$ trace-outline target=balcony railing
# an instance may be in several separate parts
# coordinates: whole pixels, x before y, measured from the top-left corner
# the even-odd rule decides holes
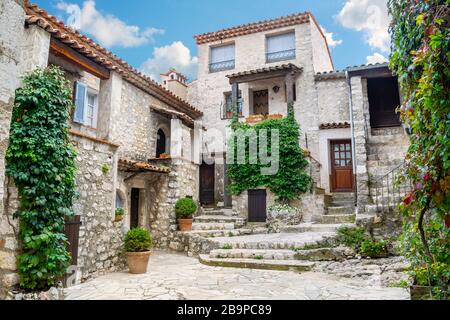
[[[224,61],[215,63],[211,63],[209,66],[209,69],[211,73],[214,72],[218,72],[226,70],[230,70],[235,68],[235,60],[230,60],[228,61]]]
[[[290,49],[292,50],[286,50],[277,52],[267,53],[266,55],[266,59],[267,63],[280,61],[287,60],[295,59],[296,57],[296,53],[295,49]]]

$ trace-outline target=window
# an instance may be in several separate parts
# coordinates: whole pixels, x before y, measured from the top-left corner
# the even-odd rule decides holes
[[[98,95],[95,91],[91,90],[81,83],[77,81],[76,85],[75,104],[76,107],[74,115],[74,122],[87,126],[94,128],[98,127],[97,126],[98,104]]]
[[[215,72],[233,69],[235,68],[235,45],[235,44],[218,47],[211,47],[211,51],[210,72]]]
[[[224,94],[225,100],[225,102],[222,114],[223,119],[230,119],[233,117],[233,113],[232,96],[231,92],[228,92]],[[241,92],[239,92],[238,103],[238,112],[239,116],[242,116],[243,110],[243,100],[241,96]]]
[[[273,62],[286,60],[295,59],[296,55],[295,48],[295,32],[290,33],[267,37],[267,51],[266,60],[269,64],[269,62]]]
[[[163,130],[161,129],[159,129],[157,133],[157,143],[156,154],[156,158],[160,158],[162,154],[165,154],[166,152],[167,145],[166,140],[166,136]]]

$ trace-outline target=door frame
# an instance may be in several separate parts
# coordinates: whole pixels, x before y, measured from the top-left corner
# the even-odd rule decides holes
[[[129,216],[130,229],[134,228],[139,227],[139,223],[141,207],[141,189],[137,188],[132,188],[130,192],[130,218]],[[137,197],[137,202],[134,201],[133,196],[136,195]],[[136,219],[136,223],[135,227],[133,224],[135,218]],[[133,210],[135,205],[136,206],[135,211]]]
[[[209,206],[214,206],[215,204],[215,169],[216,171],[215,163],[211,164],[208,164],[203,161],[199,169],[199,199],[200,205]],[[205,171],[201,170],[206,166],[211,167],[213,167],[209,169],[212,170],[212,174],[213,184],[212,193],[213,197],[212,199],[212,203],[205,203],[204,200],[203,187],[204,187],[202,181],[202,175]]]
[[[351,139],[334,139],[329,141],[329,146],[330,168],[330,190],[332,193],[336,193],[355,192],[355,178],[353,162],[355,161],[353,157],[353,150],[352,143]],[[335,170],[335,154],[333,148],[335,144],[350,144],[350,152],[352,161],[352,165],[348,166],[351,170],[351,176],[352,188],[347,189],[343,189],[337,188],[337,184]]]
[[[247,190],[247,206],[248,216],[247,218],[248,222],[260,223],[267,222],[267,190],[265,189],[250,189],[252,190]],[[253,196],[257,196],[257,194],[260,194],[264,197],[260,198],[264,201],[261,205],[260,203],[261,208],[265,211],[263,216],[261,216],[257,214],[254,216],[256,217],[255,221],[250,221],[255,217],[251,216],[251,208],[252,210],[251,201],[252,201],[251,197]]]

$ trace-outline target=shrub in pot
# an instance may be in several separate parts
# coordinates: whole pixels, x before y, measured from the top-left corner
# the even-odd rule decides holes
[[[142,228],[136,228],[128,231],[125,237],[124,242],[124,249],[126,253],[129,272],[133,274],[141,274],[146,273],[152,245],[152,239],[150,233],[146,229]]]
[[[118,222],[123,220],[124,213],[124,209],[122,208],[116,208],[115,213],[115,221]]]
[[[175,211],[177,218],[177,220],[180,231],[190,231],[192,228],[193,216],[197,210],[197,205],[192,198],[182,198],[177,201],[175,207]]]

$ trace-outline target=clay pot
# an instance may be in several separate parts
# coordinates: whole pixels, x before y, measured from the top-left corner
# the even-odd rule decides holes
[[[115,222],[119,222],[123,220],[123,216],[116,215],[115,218]]]
[[[192,227],[193,219],[178,219],[177,222],[178,222],[179,230],[182,231],[191,231],[192,229]]]
[[[148,252],[128,252],[126,253],[127,257],[127,261],[129,269],[130,274],[143,274],[147,272],[147,267],[151,252],[147,251]]]

